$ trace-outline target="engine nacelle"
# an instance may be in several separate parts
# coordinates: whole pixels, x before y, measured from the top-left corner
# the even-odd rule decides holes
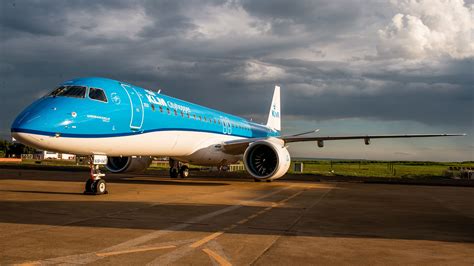
[[[132,156],[130,157],[108,157],[106,167],[109,171],[113,173],[136,172],[141,172],[147,169],[149,165],[153,162],[151,157],[140,157]]]
[[[255,178],[263,180],[273,180],[282,177],[289,169],[291,162],[290,156],[288,151],[284,145],[284,141],[277,139],[271,139],[254,142],[245,151],[243,159],[246,170]]]

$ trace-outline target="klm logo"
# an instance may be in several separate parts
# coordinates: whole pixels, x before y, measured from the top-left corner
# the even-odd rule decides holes
[[[119,105],[121,103],[121,99],[120,98],[117,94],[117,92],[116,94],[115,92],[111,94],[111,96],[112,102],[116,104],[117,105]]]
[[[273,105],[272,108],[271,113],[273,117],[278,118],[280,117],[280,112],[277,110],[276,105]]]
[[[149,102],[155,104],[163,106],[168,107],[168,106],[164,100],[162,98],[147,94],[146,95],[146,96]]]

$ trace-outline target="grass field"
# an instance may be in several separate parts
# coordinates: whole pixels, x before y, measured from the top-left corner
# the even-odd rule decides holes
[[[444,177],[444,172],[450,167],[474,167],[474,162],[466,162],[462,163],[450,162],[411,162],[405,161],[395,162],[373,161],[304,161],[303,164],[304,173],[311,174],[315,174],[327,176],[349,176],[372,177],[414,177]],[[293,173],[293,168],[294,162],[289,172]]]
[[[378,161],[351,161],[343,160],[339,161],[322,160],[318,161],[303,161],[303,174],[315,174],[325,176],[374,177],[401,178],[440,178],[445,177],[445,171],[450,167],[474,167],[474,162],[420,162],[400,161],[396,162]],[[77,165],[75,161],[57,160],[45,160],[41,161],[31,160],[24,160],[21,164],[17,166],[26,169],[34,167],[58,168],[73,169],[87,169],[87,165]],[[149,169],[154,170],[168,170],[168,163],[151,164]],[[295,162],[293,162],[288,173],[296,173],[293,171]],[[208,168],[191,165],[192,169],[206,169]],[[0,166],[5,165],[9,163],[2,163]]]

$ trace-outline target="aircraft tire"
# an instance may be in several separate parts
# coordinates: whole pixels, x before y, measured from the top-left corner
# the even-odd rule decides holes
[[[189,175],[189,167],[187,165],[183,165],[183,167],[182,165],[179,171],[179,174],[181,178],[187,178]]]
[[[178,169],[174,168],[170,168],[170,177],[173,178],[177,178],[179,174],[178,171]]]
[[[93,193],[97,195],[106,194],[107,194],[106,184],[105,180],[101,179],[97,179],[99,180],[95,180],[93,184]]]
[[[84,193],[86,194],[91,193],[93,192],[93,188],[92,187],[93,181],[92,179],[88,179],[86,182],[85,186],[85,190]]]

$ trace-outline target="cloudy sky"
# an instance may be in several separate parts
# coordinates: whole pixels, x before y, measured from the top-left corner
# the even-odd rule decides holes
[[[193,102],[263,122],[267,114],[274,84],[282,85],[282,108],[284,133],[294,133],[320,127],[320,135],[466,132],[468,137],[418,140],[377,140],[367,147],[360,141],[327,142],[325,148],[319,150],[315,144],[295,144],[290,147],[293,156],[304,157],[418,160],[474,160],[474,44],[472,40],[474,5],[472,1],[453,0],[401,1],[288,1],[284,0],[178,1],[37,1],[1,0],[0,5],[0,134],[6,138],[13,119],[27,104],[51,90],[61,81],[81,76],[101,76],[125,81]]]

